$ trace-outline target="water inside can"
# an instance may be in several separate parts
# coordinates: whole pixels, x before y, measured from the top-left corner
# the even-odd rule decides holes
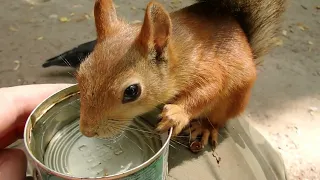
[[[79,100],[77,95],[66,99],[55,105],[37,120],[32,129],[32,136],[30,144],[30,148],[34,156],[47,167],[59,173],[74,177],[85,178],[94,178],[124,173],[144,163],[156,154],[162,147],[166,139],[162,136],[154,131],[154,127],[145,120],[140,117],[135,118],[130,126],[118,137],[112,140],[108,139],[89,138],[82,135],[79,130]]]
[[[151,127],[136,119],[129,130],[124,131],[120,136],[113,140],[93,138],[88,138],[82,135],[79,130],[79,121],[77,120],[57,132],[51,140],[44,154],[44,164],[50,168],[61,173],[79,177],[99,177],[116,174],[123,173],[131,169],[140,165],[152,157],[162,146],[162,142],[160,136],[153,134],[147,134],[144,132],[152,132]]]

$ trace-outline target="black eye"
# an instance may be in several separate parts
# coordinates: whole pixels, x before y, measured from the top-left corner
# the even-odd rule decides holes
[[[123,97],[122,103],[126,103],[131,102],[135,100],[140,96],[141,92],[141,88],[139,84],[135,84],[131,85],[125,89]]]

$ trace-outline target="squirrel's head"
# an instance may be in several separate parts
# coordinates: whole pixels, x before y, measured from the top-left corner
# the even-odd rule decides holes
[[[93,51],[80,66],[77,74],[77,78],[80,94],[81,107],[80,110],[80,130],[85,136],[111,137],[117,134],[126,128],[135,116],[142,114],[148,111],[170,99],[174,93],[170,87],[172,83],[170,79],[170,59],[174,59],[171,52],[170,41],[170,37],[172,29],[171,21],[168,13],[158,3],[152,2],[147,5],[143,25],[130,24],[118,19],[115,8],[111,0],[97,0],[94,8],[95,22],[97,34],[97,43]]]

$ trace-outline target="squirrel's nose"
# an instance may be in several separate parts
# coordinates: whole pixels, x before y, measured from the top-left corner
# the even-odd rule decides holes
[[[92,137],[96,135],[97,134],[92,126],[90,127],[88,123],[88,121],[84,120],[86,119],[80,118],[80,122],[79,126],[81,134],[87,137]]]
[[[96,132],[88,129],[89,128],[86,128],[80,125],[80,131],[84,136],[88,137],[92,137],[96,135]]]
[[[85,130],[84,131],[83,129],[79,131],[85,136],[88,137],[92,137],[96,135],[96,133],[91,131]]]

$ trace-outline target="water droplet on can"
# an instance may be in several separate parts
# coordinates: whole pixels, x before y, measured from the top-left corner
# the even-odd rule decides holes
[[[81,145],[78,149],[81,151],[83,151],[87,149],[87,146],[85,145]]]
[[[123,153],[123,151],[120,147],[118,150],[117,148],[114,152],[115,155],[119,155]]]
[[[92,169],[93,169],[97,167],[102,164],[101,162],[97,162],[90,167]]]

